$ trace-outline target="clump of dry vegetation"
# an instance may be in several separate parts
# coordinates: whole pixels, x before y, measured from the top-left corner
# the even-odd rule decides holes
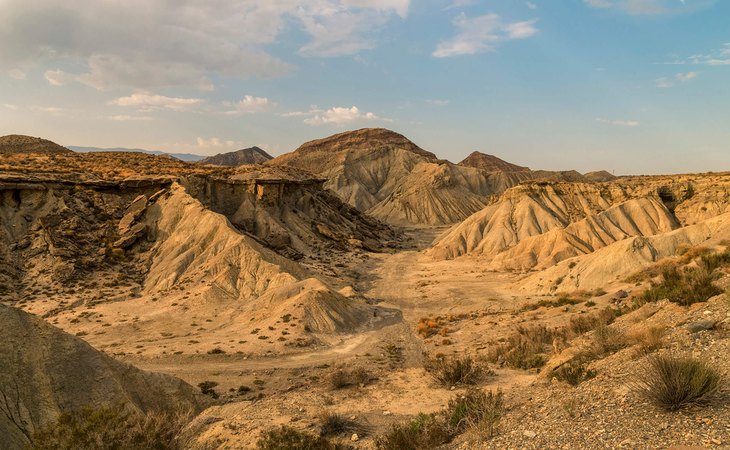
[[[472,430],[478,433],[483,437],[492,437],[497,431],[499,422],[504,413],[504,400],[502,391],[492,392],[485,392],[477,390],[471,390],[462,396],[458,396],[450,401],[446,409],[435,414],[420,414],[414,419],[408,422],[393,425],[387,432],[376,439],[376,447],[381,450],[418,450],[435,448],[450,442],[458,435],[468,430]]]
[[[537,302],[526,305],[521,308],[522,311],[532,311],[538,309],[542,307],[549,308],[553,308],[576,305],[584,302],[571,297],[566,295],[562,295],[555,299],[550,300],[544,299]]]
[[[469,356],[459,357],[454,357],[438,356],[428,360],[425,365],[426,369],[436,381],[447,387],[459,385],[473,385],[477,383],[491,372],[481,364]]]
[[[691,257],[684,256],[678,261],[666,262],[647,269],[645,275],[652,278],[661,275],[661,280],[657,282],[652,282],[651,286],[638,297],[637,302],[642,303],[653,302],[666,299],[684,306],[688,306],[696,303],[703,302],[724,292],[713,283],[719,277],[718,269],[730,266],[730,248],[720,253],[694,252],[688,253]],[[680,268],[679,264],[689,264],[696,255],[700,255],[696,266],[692,266]],[[655,276],[653,273],[660,270]]]
[[[460,314],[458,315],[453,315],[430,317],[421,318],[416,327],[416,331],[421,337],[426,338],[437,335],[446,337],[451,331],[448,327],[449,324],[457,322],[465,319],[469,316],[465,314]]]
[[[335,444],[323,437],[314,435],[286,426],[267,430],[262,433],[255,447],[259,450],[274,450],[291,449],[314,450],[333,450],[344,449],[345,447]]]
[[[367,426],[361,424],[352,419],[336,413],[329,412],[325,412],[319,415],[320,423],[320,436],[324,437],[328,437],[354,433],[362,436],[369,432],[370,428]]]
[[[357,386],[366,385],[371,381],[372,377],[370,373],[363,368],[345,369],[341,368],[335,370],[330,374],[329,379],[332,389],[341,389],[352,386]]]
[[[645,398],[656,405],[668,411],[675,411],[690,404],[704,403],[710,399],[719,391],[721,383],[721,377],[718,372],[705,362],[691,358],[666,355],[648,356],[646,363],[637,377],[634,388]]]
[[[595,373],[594,371],[587,369],[586,364],[578,359],[574,359],[565,364],[562,365],[555,369],[552,374],[552,378],[553,378],[566,382],[572,386],[576,386],[582,382],[594,377]]]
[[[36,432],[27,448],[35,450],[86,449],[112,450],[117,449],[156,449],[175,450],[187,448],[189,444],[183,434],[183,430],[190,418],[190,413],[169,414],[160,412],[141,413],[128,411],[122,404],[113,407],[93,408],[84,408],[77,412],[61,414],[56,422]]]

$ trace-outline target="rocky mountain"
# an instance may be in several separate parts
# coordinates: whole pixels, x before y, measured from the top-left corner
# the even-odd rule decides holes
[[[269,160],[273,159],[273,157],[263,150],[258,147],[252,147],[232,152],[220,154],[202,159],[198,163],[203,165],[236,166],[250,164],[261,164]]]
[[[193,387],[174,377],[155,373],[144,372],[96,350],[81,339],[66,333],[50,325],[43,320],[20,310],[0,304],[0,413],[0,447],[4,449],[23,449],[36,429],[56,420],[60,413],[74,411],[90,405],[97,407],[121,405],[144,412],[153,411],[175,412],[179,409],[199,410],[206,402]]]
[[[481,209],[490,196],[531,177],[528,172],[491,172],[471,167],[465,167],[437,159],[435,155],[422,149],[401,135],[385,129],[364,129],[332,136],[328,138],[307,143],[293,152],[274,159],[267,164],[291,166],[307,170],[326,180],[324,186],[337,193],[339,197],[360,210],[388,223],[398,225],[442,225],[456,222]]]
[[[501,171],[502,172],[522,172],[531,170],[527,167],[524,167],[509,163],[495,156],[475,151],[459,163],[460,166],[471,167],[480,169],[491,172]]]
[[[0,137],[0,153],[68,153],[72,151],[51,141],[42,138],[19,135],[9,135]]]

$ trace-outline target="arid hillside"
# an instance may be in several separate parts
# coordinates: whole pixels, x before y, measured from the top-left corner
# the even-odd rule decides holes
[[[68,334],[21,310],[0,304],[0,413],[0,449],[19,449],[24,447],[35,432],[56,420],[62,412],[75,411],[89,405],[113,407],[122,404],[142,412],[155,411],[201,410],[207,403],[204,397],[190,385],[170,376],[145,372],[118,361],[96,350],[81,339]]]
[[[243,149],[237,151],[219,154],[203,159],[197,162],[198,164],[205,165],[230,166],[232,167],[250,164],[261,164],[273,158],[272,156],[260,148],[255,146]]]
[[[0,348],[0,435],[12,436],[0,448],[19,449],[41,428],[70,412],[125,403],[130,411],[169,411],[179,406],[205,409],[184,427],[184,448],[206,450],[298,448],[292,442],[324,449],[337,444],[355,449],[664,448],[680,444],[726,449],[730,417],[729,393],[730,173],[616,177],[603,173],[533,171],[483,154],[471,155],[468,167],[443,161],[390,130],[365,129],[306,143],[294,152],[264,163],[228,167],[187,163],[167,157],[134,153],[0,152]],[[704,385],[690,398],[656,393],[662,381],[657,363],[680,368],[670,373]]]

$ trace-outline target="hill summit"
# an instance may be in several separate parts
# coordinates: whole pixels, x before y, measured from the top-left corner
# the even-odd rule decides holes
[[[51,141],[37,137],[33,137],[24,135],[8,135],[0,137],[0,153],[70,153],[72,151]]]
[[[476,168],[492,172],[500,171],[505,172],[516,172],[531,171],[528,167],[519,166],[505,161],[495,156],[475,151],[470,154],[470,155],[458,164],[462,166]]]
[[[421,148],[402,135],[393,131],[382,128],[365,128],[357,130],[345,132],[333,135],[329,137],[308,142],[300,146],[294,153],[301,155],[317,152],[327,152],[336,153],[344,150],[353,151],[367,149],[388,147],[402,149],[416,154],[425,157],[430,160],[437,160],[436,155]]]
[[[274,158],[265,151],[257,146],[251,147],[232,152],[219,154],[203,159],[197,163],[207,165],[230,166],[236,166],[250,164],[261,164]]]

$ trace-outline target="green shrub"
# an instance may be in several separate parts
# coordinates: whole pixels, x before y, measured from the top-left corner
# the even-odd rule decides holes
[[[721,379],[720,374],[706,363],[697,359],[660,355],[655,356],[649,356],[642,372],[638,375],[635,386],[639,393],[654,404],[668,411],[675,411],[687,405],[705,402],[720,390]]]
[[[186,439],[182,437],[182,430],[191,418],[189,413],[168,414],[159,412],[142,413],[129,411],[122,404],[113,407],[93,408],[84,408],[78,412],[61,414],[55,423],[41,429],[32,436],[32,443],[26,447],[33,450],[148,450],[181,450],[188,447]]]
[[[278,428],[274,428],[264,431],[259,438],[256,445],[258,450],[336,450],[344,447],[342,447],[332,443],[327,439],[297,430],[287,426],[282,426]]]
[[[426,363],[426,369],[432,376],[436,380],[444,386],[449,387],[461,384],[472,385],[480,381],[485,375],[485,369],[470,357],[466,356],[464,357],[439,357],[430,359]]]
[[[672,266],[663,270],[662,279],[659,283],[652,283],[651,287],[642,293],[640,300],[644,302],[653,302],[666,299],[684,306],[706,301],[711,298],[724,292],[712,283],[716,280],[716,268],[726,264],[725,259],[730,257],[727,253],[705,255],[701,256],[699,267],[680,269]]]

